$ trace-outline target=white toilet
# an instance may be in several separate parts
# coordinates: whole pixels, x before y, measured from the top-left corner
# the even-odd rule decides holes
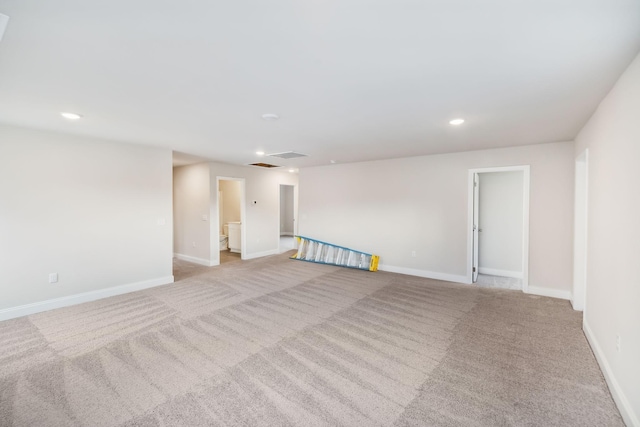
[[[226,225],[223,225],[223,234],[220,235],[219,248],[220,252],[228,249],[228,224],[224,224]]]

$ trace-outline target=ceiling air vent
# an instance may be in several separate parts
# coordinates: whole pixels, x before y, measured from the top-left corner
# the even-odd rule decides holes
[[[254,163],[249,165],[260,167],[266,168],[270,168],[281,167],[277,165],[274,165],[266,163],[258,162],[260,163]]]
[[[307,157],[307,155],[306,154],[298,153],[293,151],[289,151],[287,152],[268,154],[268,156],[272,157],[276,157],[284,159],[290,159],[302,157]]]

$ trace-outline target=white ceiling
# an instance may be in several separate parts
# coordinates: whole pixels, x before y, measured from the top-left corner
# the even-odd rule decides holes
[[[261,160],[294,167],[368,160],[571,140],[640,48],[640,0],[217,0],[65,0],[0,0],[0,13],[11,16],[0,49],[0,122],[124,141],[167,147],[188,154],[241,165]],[[290,160],[257,158],[256,149],[272,153],[293,150],[311,155],[307,158]],[[61,110],[84,114],[81,121],[71,122],[58,116]],[[465,117],[466,123],[458,128],[447,125],[450,118]],[[276,113],[282,118],[272,123],[261,119],[262,113]]]

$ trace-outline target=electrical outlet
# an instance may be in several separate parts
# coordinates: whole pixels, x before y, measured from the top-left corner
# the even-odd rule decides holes
[[[195,249],[196,245],[196,242],[194,241],[193,240],[192,245]]]
[[[416,257],[416,251],[412,251],[411,254],[412,257]]]
[[[621,338],[619,334],[617,335],[616,336],[616,348],[618,352],[621,352]]]
[[[57,283],[58,281],[58,274],[56,273],[50,273],[49,276],[49,283]]]

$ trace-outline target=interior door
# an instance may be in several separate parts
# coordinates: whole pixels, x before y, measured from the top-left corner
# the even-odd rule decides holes
[[[473,284],[477,282],[479,270],[479,195],[480,181],[478,173],[474,173],[473,182],[474,182],[473,195],[473,252],[472,275]]]

